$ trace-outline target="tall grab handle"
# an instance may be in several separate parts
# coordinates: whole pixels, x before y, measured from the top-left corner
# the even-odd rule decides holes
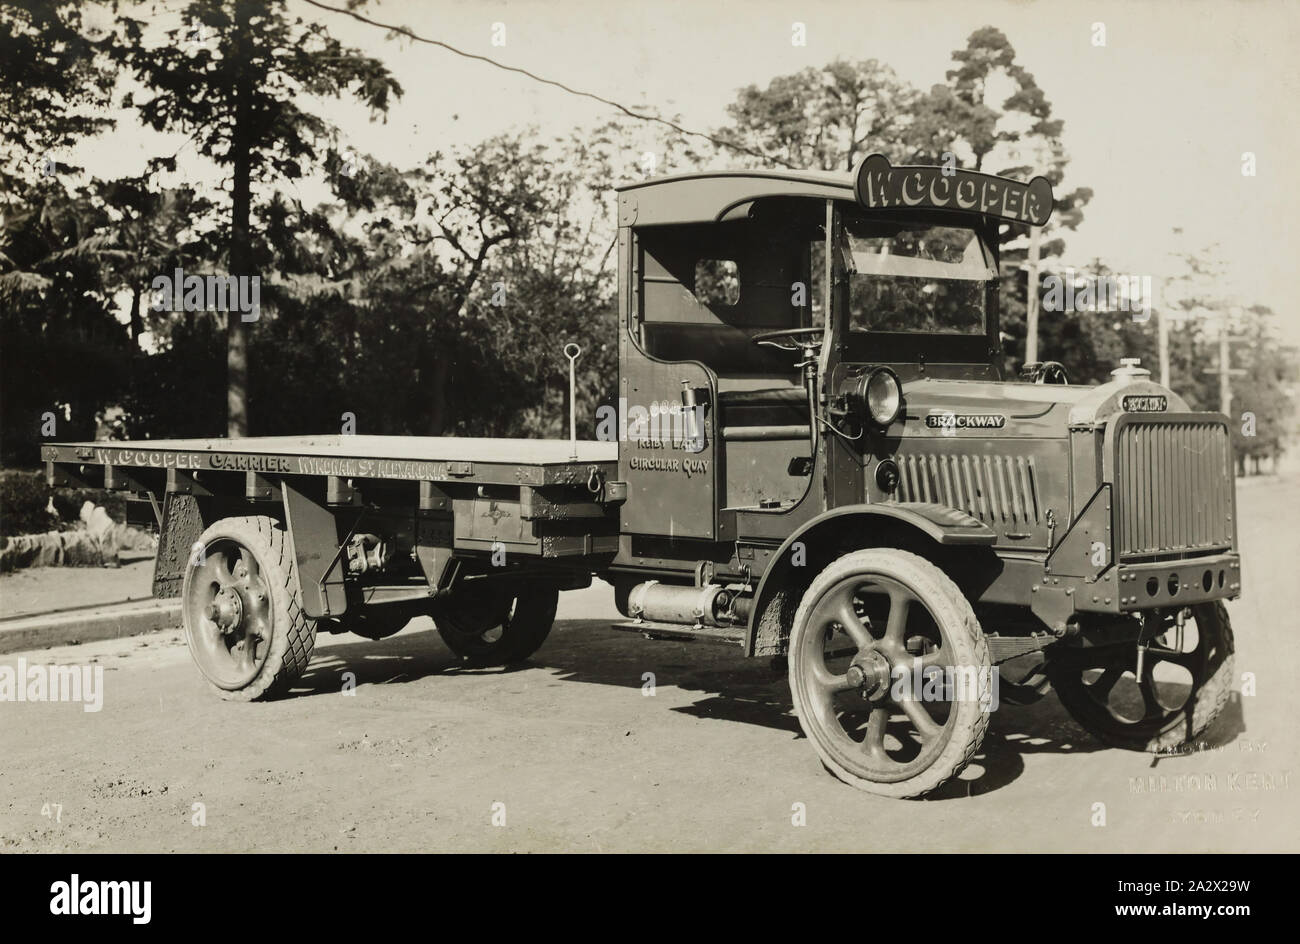
[[[581,346],[571,342],[564,347],[563,351],[569,362],[569,391],[571,454],[571,459],[575,461],[578,459],[578,454],[576,434],[576,384],[575,365],[582,352]]]

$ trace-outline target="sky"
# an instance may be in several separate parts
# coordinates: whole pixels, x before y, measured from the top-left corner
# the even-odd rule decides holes
[[[1300,96],[1300,3],[1280,0],[1130,0],[1118,3],[1077,0],[926,2],[787,0],[593,0],[472,0],[380,0],[363,7],[363,14],[624,103],[679,113],[685,126],[706,131],[721,125],[738,88],[839,58],[882,60],[919,89],[942,81],[952,55],[973,31],[988,24],[1002,29],[1065,125],[1063,140],[1071,159],[1060,192],[1087,185],[1096,192],[1078,232],[1067,234],[1066,264],[1082,266],[1099,257],[1115,271],[1163,279],[1178,270],[1169,253],[1210,248],[1224,267],[1219,293],[1241,304],[1264,303],[1277,311],[1283,340],[1300,345],[1300,320],[1291,299],[1300,186],[1285,179],[1300,142],[1292,105]],[[291,14],[326,23],[335,37],[382,59],[406,90],[379,124],[359,105],[329,100],[320,106],[358,149],[400,166],[413,166],[432,152],[530,125],[557,137],[615,116],[613,109],[428,45],[388,38],[385,31],[297,0],[287,0]],[[138,171],[156,142],[128,122],[94,148],[96,170]],[[181,0],[143,6],[159,30],[180,25]],[[310,202],[327,196],[322,186],[303,181],[299,194]],[[806,27],[806,46],[791,44],[795,22]],[[1244,153],[1254,154],[1255,176],[1242,175]]]

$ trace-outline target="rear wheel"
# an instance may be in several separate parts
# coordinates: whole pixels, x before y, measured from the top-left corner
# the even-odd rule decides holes
[[[200,538],[201,549],[186,570],[182,592],[184,629],[190,652],[202,674],[226,699],[248,701],[284,694],[305,669],[314,646],[316,626],[304,613],[295,559],[286,532],[272,518],[253,516],[221,519],[206,529]]]
[[[1159,752],[1171,750],[1199,736],[1221,712],[1228,699],[1233,679],[1233,633],[1225,606],[1219,602],[1190,607],[1191,617],[1180,630],[1173,615],[1167,615],[1161,633],[1148,641],[1139,673],[1137,648],[1134,643],[1086,648],[1055,647],[1049,652],[1048,675],[1063,706],[1084,729],[1107,745],[1136,751]]]
[[[922,796],[958,773],[978,750],[988,724],[993,682],[987,645],[971,607],[955,584],[937,566],[913,554],[887,548],[851,552],[832,563],[811,583],[798,608],[790,637],[789,676],[794,705],[802,728],[827,768],[846,783],[868,792],[896,798]]]
[[[553,625],[557,608],[559,591],[553,586],[538,584],[501,585],[485,580],[472,580],[461,586],[447,599],[440,602],[434,617],[439,634],[454,653],[471,662],[483,665],[503,665],[526,660],[543,644]]]

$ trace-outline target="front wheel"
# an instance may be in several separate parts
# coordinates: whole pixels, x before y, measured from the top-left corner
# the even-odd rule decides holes
[[[487,580],[473,580],[460,587],[446,600],[440,602],[434,618],[439,634],[453,653],[477,665],[505,665],[525,660],[540,648],[550,632],[557,611],[559,591],[556,587],[542,584],[522,584],[515,588],[505,587]]]
[[[802,728],[826,767],[845,782],[864,791],[895,798],[918,797],[938,787],[964,768],[980,747],[995,701],[994,683],[987,644],[972,609],[960,590],[937,566],[914,554],[890,549],[868,549],[843,555],[818,575],[802,598],[791,632],[788,663],[792,700]]]
[[[1155,753],[1172,750],[1196,738],[1215,720],[1227,702],[1233,681],[1234,641],[1227,610],[1220,601],[1190,607],[1191,618],[1179,625],[1176,614],[1163,614],[1158,634],[1147,642],[1140,665],[1135,643],[1072,649],[1058,644],[1048,651],[1047,673],[1062,704],[1078,724],[1108,746]]]
[[[200,671],[225,699],[248,701],[282,695],[305,670],[315,643],[316,625],[304,614],[295,558],[285,530],[270,517],[252,516],[219,519],[204,531],[185,575],[182,592],[184,629],[188,647]]]

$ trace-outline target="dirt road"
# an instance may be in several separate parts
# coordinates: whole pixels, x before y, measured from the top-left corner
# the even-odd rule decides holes
[[[939,796],[919,802],[881,800],[844,786],[825,772],[797,728],[783,677],[720,646],[647,641],[606,628],[615,613],[607,586],[565,595],[557,628],[530,665],[513,671],[464,671],[424,620],[383,642],[324,636],[298,693],[280,702],[248,705],[221,702],[204,687],[177,632],[2,658],[103,667],[103,710],[87,713],[80,704],[0,703],[0,851],[775,850],[931,851],[936,850],[1296,850],[1295,817],[1300,761],[1296,574],[1300,551],[1300,485],[1293,479],[1246,482],[1239,491],[1246,597],[1231,607],[1238,641],[1237,674],[1254,673],[1256,696],[1234,699],[1199,751],[1164,759],[1101,748],[1070,721],[1052,695],[1032,708],[1000,708],[976,764]]]

